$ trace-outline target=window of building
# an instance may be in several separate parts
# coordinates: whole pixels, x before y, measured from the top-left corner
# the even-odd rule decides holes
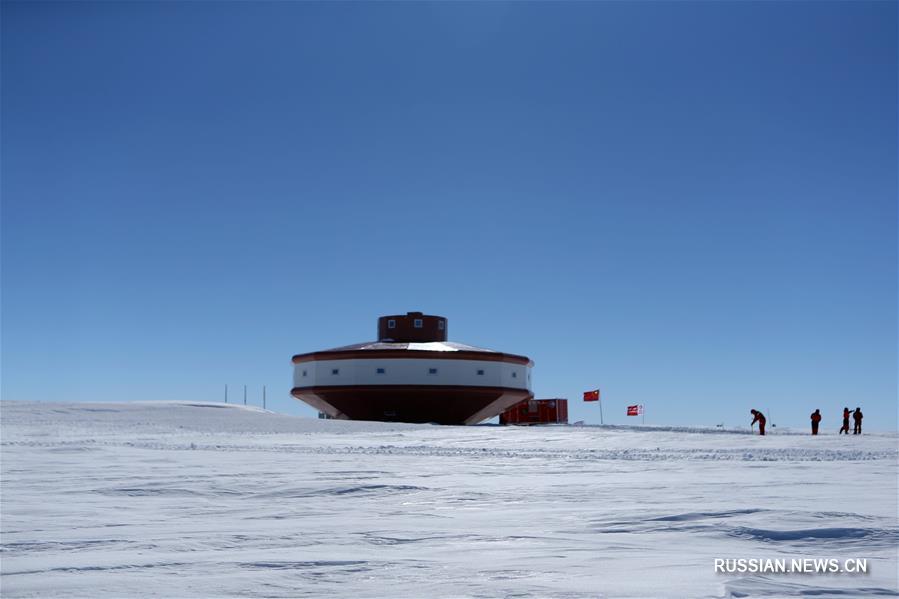
[[[517,378],[517,372],[512,372],[512,378]]]
[[[395,329],[396,327],[396,321],[393,319],[388,319],[387,324],[387,328],[390,329]]]
[[[302,372],[302,377],[306,377],[307,376],[307,372],[308,371],[304,370]]]
[[[336,369],[332,369],[331,374],[334,375],[338,375],[339,373],[339,369],[335,368]]]
[[[414,319],[413,324],[414,328],[422,328],[423,326],[423,320],[421,319]]]
[[[484,375],[485,371],[482,369],[478,369],[477,371],[477,375],[482,376]]]
[[[429,374],[433,375],[438,373],[438,369],[436,368],[429,368]]]
[[[377,368],[376,371],[377,374],[385,374],[385,369],[383,368]]]
[[[438,323],[438,329],[440,330],[444,330],[445,326],[445,321],[443,320],[439,320]]]

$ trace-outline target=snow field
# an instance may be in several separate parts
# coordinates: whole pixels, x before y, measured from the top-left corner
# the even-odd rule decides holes
[[[701,597],[784,596],[855,597],[897,595],[897,435],[773,434],[763,438],[731,431],[678,428],[602,427],[461,427],[329,421],[284,416],[238,405],[173,403],[70,404],[2,402],[2,463],[0,591],[4,597],[228,597],[409,597],[512,596],[535,597]],[[714,558],[868,558],[868,575],[715,574]]]

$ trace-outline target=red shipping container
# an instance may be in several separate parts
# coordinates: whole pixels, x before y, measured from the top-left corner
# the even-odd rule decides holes
[[[558,424],[568,424],[568,418],[567,399],[559,398],[552,399],[526,400],[513,406],[501,414],[499,422],[501,425]]]

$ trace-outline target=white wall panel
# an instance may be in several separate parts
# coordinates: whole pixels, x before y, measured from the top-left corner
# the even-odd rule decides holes
[[[448,385],[506,387],[530,390],[530,367],[525,365],[493,361],[446,359],[417,359],[384,358],[380,359],[362,359],[328,360],[304,362],[294,365],[294,387],[365,385]],[[383,375],[377,372],[378,367],[384,369]],[[438,371],[431,373],[432,368]]]

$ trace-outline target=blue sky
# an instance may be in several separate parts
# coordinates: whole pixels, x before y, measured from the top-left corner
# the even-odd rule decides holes
[[[288,413],[314,413],[289,397],[292,354],[374,339],[378,315],[416,310],[447,316],[451,340],[531,356],[537,397],[569,397],[571,420],[599,421],[597,406],[579,401],[583,390],[602,387],[606,422],[623,423],[626,404],[645,403],[648,423],[748,425],[750,407],[763,409],[781,426],[806,426],[809,412],[821,408],[824,428],[837,428],[841,407],[862,405],[868,429],[897,428],[897,4],[893,2],[653,2],[477,3],[3,2],[2,9],[2,388],[3,399],[101,401],[164,399],[219,400],[226,382],[238,397],[246,383],[256,403],[265,383],[271,408]]]

